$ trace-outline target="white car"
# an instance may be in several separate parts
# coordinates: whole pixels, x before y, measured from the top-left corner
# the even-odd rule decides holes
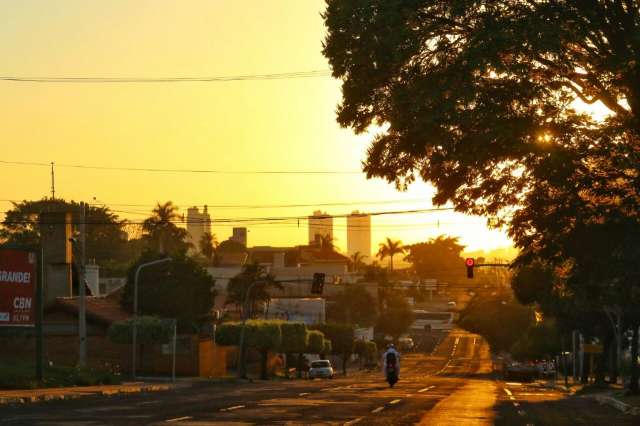
[[[327,378],[332,379],[334,375],[334,371],[329,360],[318,360],[316,361],[312,361],[310,367],[308,374],[308,379],[321,378]]]

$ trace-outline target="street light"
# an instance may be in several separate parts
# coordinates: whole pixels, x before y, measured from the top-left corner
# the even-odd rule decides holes
[[[169,257],[149,262],[139,265],[136,270],[134,280],[134,289],[133,312],[132,342],[132,378],[135,379],[136,377],[136,351],[137,329],[137,319],[138,297],[138,280],[141,269],[150,266],[170,261],[173,260]]]

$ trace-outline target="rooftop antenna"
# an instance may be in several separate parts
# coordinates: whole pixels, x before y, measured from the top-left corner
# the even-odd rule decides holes
[[[54,162],[51,162],[51,188],[52,200],[55,200],[55,181],[54,166]]]

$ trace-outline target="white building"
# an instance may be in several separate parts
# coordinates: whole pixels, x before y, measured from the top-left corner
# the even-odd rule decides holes
[[[192,207],[187,210],[187,223],[186,225],[188,233],[188,241],[193,245],[192,252],[200,252],[200,242],[204,234],[211,233],[211,219],[205,204],[202,214],[196,206]]]
[[[314,211],[313,215],[308,217],[308,243],[317,242],[322,237],[328,236],[331,239],[333,239],[333,217],[325,212],[324,213],[319,210]]]
[[[349,256],[351,256],[358,251],[362,256],[366,256],[365,260],[368,264],[371,260],[371,216],[367,214],[355,211],[347,217],[347,252]]]

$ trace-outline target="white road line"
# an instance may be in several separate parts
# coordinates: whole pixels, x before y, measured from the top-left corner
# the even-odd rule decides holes
[[[514,401],[517,399],[513,396],[509,396],[510,400]]]
[[[245,405],[236,405],[238,406],[234,406],[226,408],[220,409],[220,411],[224,412],[233,411],[238,409],[245,408]]]
[[[353,420],[349,421],[345,423],[344,422],[344,426],[348,426],[353,425],[358,423],[364,419],[364,417],[360,417]]]
[[[174,422],[178,422],[184,420],[192,419],[194,417],[190,416],[184,416],[182,417],[181,417],[165,420],[165,422],[170,423]]]
[[[509,389],[505,388],[503,388],[504,392],[509,396],[513,395],[512,394],[512,393]]]
[[[525,416],[526,414],[527,413],[523,410],[518,410],[518,414],[521,416]]]
[[[514,407],[519,407],[520,404],[517,402],[513,402]]]
[[[371,411],[371,413],[378,413],[384,410],[385,407],[383,406],[381,407],[379,407]]]
[[[422,389],[418,390],[418,393],[422,393],[434,388],[436,387],[432,385],[433,386],[429,386]]]
[[[306,392],[302,392],[304,393],[300,393],[299,396],[302,396],[300,397],[310,395],[310,393]]]
[[[400,400],[402,399],[397,399],[390,401],[390,403],[388,404],[394,405],[402,401]]]

